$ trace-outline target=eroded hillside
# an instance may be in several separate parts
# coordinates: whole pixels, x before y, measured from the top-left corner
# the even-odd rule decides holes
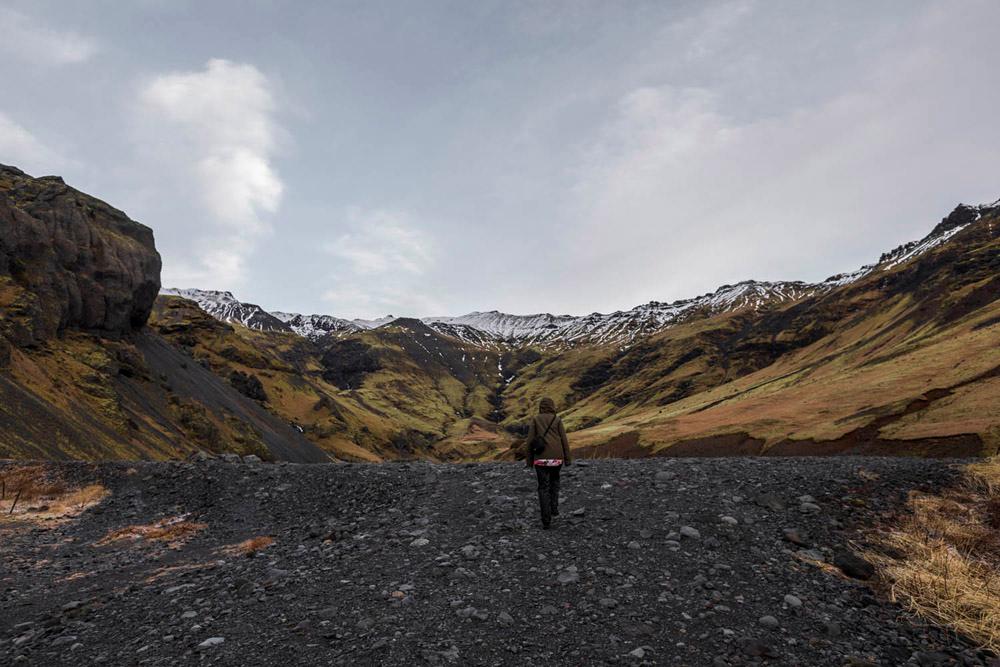
[[[282,419],[232,388],[231,384],[200,366],[182,351],[145,327],[160,285],[160,261],[150,230],[107,204],[65,185],[57,176],[35,179],[11,167],[0,166],[0,458],[72,459],[166,459],[182,457],[198,451],[239,454],[298,461],[322,461],[330,458]]]
[[[490,418],[498,379],[496,354],[442,335],[417,320],[397,320],[390,325],[341,339],[332,337],[319,344],[288,332],[255,330],[241,324],[220,322],[205,313],[192,301],[175,296],[161,296],[156,304],[150,326],[215,374],[257,388],[258,402],[299,429],[306,437],[337,458],[369,461],[415,457],[443,460],[480,458],[497,453],[507,442],[496,439]]]

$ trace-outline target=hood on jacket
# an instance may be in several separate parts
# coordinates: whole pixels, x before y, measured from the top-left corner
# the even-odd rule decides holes
[[[554,402],[551,398],[545,397],[540,400],[539,407],[539,414],[543,414],[547,413],[552,414],[556,414],[556,410]]]

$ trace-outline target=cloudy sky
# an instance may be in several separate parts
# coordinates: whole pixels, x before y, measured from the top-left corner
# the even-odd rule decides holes
[[[870,261],[897,244],[922,236],[959,201],[980,203],[1000,197],[1000,51],[995,46],[1000,3],[990,0],[648,2],[323,1],[0,0],[0,161],[39,175],[54,173],[154,228],[168,286],[225,289],[267,308],[350,316],[462,314],[475,309],[580,314],[694,296],[745,278],[819,280]]]

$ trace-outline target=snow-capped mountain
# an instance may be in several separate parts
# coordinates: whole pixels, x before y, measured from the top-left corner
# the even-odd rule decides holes
[[[351,320],[351,322],[365,329],[374,329],[390,323],[399,318],[393,315],[388,315],[383,317],[369,320],[365,319],[357,319]]]
[[[181,297],[194,301],[200,308],[220,321],[240,324],[250,329],[262,331],[283,331],[292,332],[312,340],[317,340],[330,335],[338,337],[381,326],[396,319],[392,315],[374,320],[355,319],[351,320],[318,314],[306,315],[279,311],[269,312],[255,304],[239,301],[230,291],[164,288],[159,292],[163,295]]]
[[[886,271],[914,258],[946,242],[969,225],[979,220],[986,214],[1000,208],[1000,198],[991,204],[977,205],[960,204],[947,216],[924,238],[901,245],[891,251],[882,254],[877,263],[863,266],[855,272],[833,275],[820,285],[826,288],[834,288],[851,283],[877,271]]]
[[[882,255],[876,263],[864,266],[853,272],[835,275],[820,283],[748,281],[720,287],[716,291],[697,297],[668,303],[653,301],[628,310],[579,316],[547,314],[515,315],[497,311],[475,312],[460,316],[424,317],[421,321],[441,333],[479,347],[497,349],[527,345],[552,346],[571,346],[583,344],[628,346],[638,339],[691,319],[731,312],[766,310],[839,288],[879,271],[887,271],[945,243],[972,223],[1000,207],[1000,200],[992,204],[976,206],[960,205],[921,240],[904,244]],[[163,289],[161,293],[189,298],[217,319],[264,331],[290,331],[314,341],[328,337],[339,338],[369,329],[376,329],[397,320],[392,315],[372,320],[357,319],[349,320],[328,315],[306,315],[282,312],[268,313],[257,305],[241,302],[228,292],[187,289]]]
[[[162,288],[159,293],[164,295],[181,297],[195,302],[207,313],[221,321],[240,324],[250,329],[262,331],[293,331],[285,322],[255,304],[240,301],[229,291],[190,289]]]
[[[338,337],[363,330],[367,328],[348,320],[328,315],[306,315],[274,311],[272,315],[286,324],[297,334],[311,340],[316,340],[331,335]]]
[[[822,287],[799,282],[769,282],[745,281],[732,286],[727,285],[710,294],[671,303],[651,302],[629,310],[606,314],[594,313],[584,316],[540,314],[532,315],[513,315],[496,311],[476,312],[456,317],[428,317],[421,320],[441,333],[481,347],[494,349],[523,345],[562,345],[619,343],[625,344],[696,315],[710,315],[747,309],[758,310],[808,296]],[[192,300],[216,319],[263,331],[290,331],[314,341],[330,336],[338,338],[365,330],[378,328],[397,320],[392,315],[373,320],[349,320],[328,315],[304,315],[279,311],[269,313],[256,305],[239,301],[230,292],[190,289],[168,289],[161,294],[179,296]]]
[[[296,333],[311,340],[318,340],[330,335],[337,338],[368,329],[374,329],[394,321],[396,317],[391,315],[372,320],[360,319],[348,320],[328,315],[314,314],[310,315],[273,311],[272,315],[284,322]]]
[[[627,344],[638,338],[654,333],[695,315],[711,315],[748,309],[759,310],[802,298],[816,292],[819,287],[800,282],[761,282],[752,280],[721,287],[714,292],[699,297],[668,303],[653,301],[629,310],[606,314],[598,313],[582,316],[540,314],[520,316],[495,311],[470,313],[459,317],[431,317],[423,320],[442,332],[475,343],[484,332],[497,341],[511,345],[540,344]]]

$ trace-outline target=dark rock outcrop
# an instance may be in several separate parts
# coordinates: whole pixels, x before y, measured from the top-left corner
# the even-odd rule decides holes
[[[997,206],[972,206],[964,204],[960,204],[934,228],[929,236],[932,237],[939,235],[957,227],[963,226],[976,221],[981,217],[995,213]]]
[[[323,379],[341,389],[356,389],[360,387],[366,376],[380,369],[381,365],[375,352],[372,348],[361,341],[352,339],[338,341],[332,344],[323,355],[322,362],[325,369],[322,374]]]
[[[237,391],[251,399],[262,402],[267,402],[267,394],[260,380],[256,375],[244,373],[243,371],[233,370],[229,377],[229,382]]]
[[[16,345],[30,345],[67,329],[77,329],[116,338],[141,328],[146,322],[160,286],[161,259],[155,248],[152,231],[104,202],[69,187],[58,177],[33,178],[13,167],[0,165],[0,317],[4,334]]]

